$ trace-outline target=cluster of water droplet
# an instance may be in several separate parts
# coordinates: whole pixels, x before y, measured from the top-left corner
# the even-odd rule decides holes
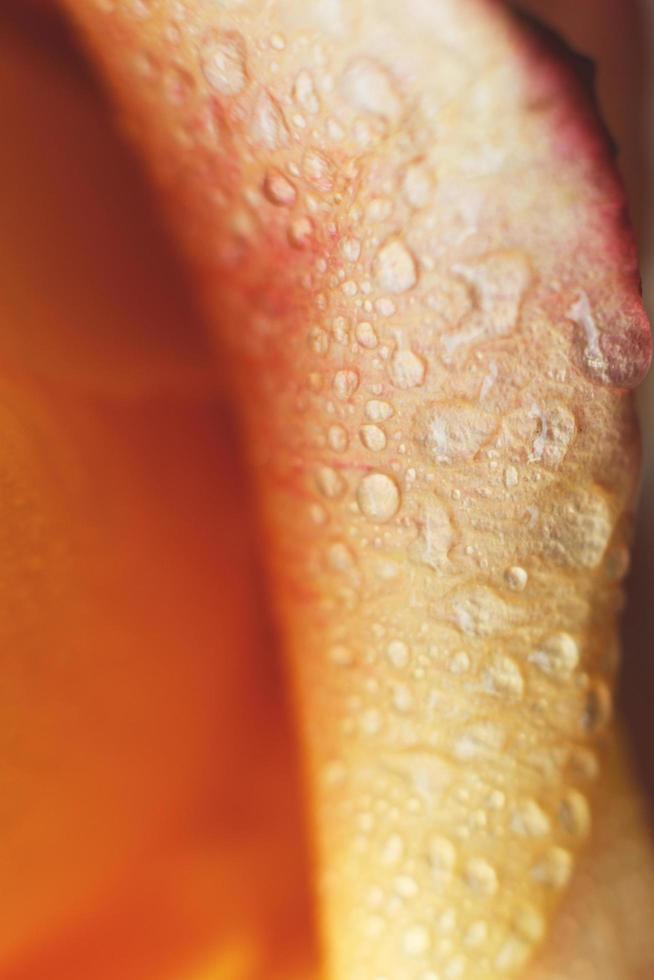
[[[541,938],[548,910],[571,876],[576,850],[591,830],[589,794],[599,766],[595,743],[611,719],[610,673],[604,647],[625,569],[622,514],[632,478],[617,467],[626,421],[612,422],[613,396],[607,386],[596,392],[563,351],[544,312],[548,290],[528,245],[507,247],[481,232],[484,203],[461,181],[412,98],[409,82],[392,61],[355,55],[312,34],[246,31],[223,8],[220,25],[182,40],[188,52],[161,73],[164,97],[183,121],[184,143],[213,138],[215,187],[206,204],[219,212],[217,315],[247,369],[244,402],[279,550],[275,559],[303,601],[291,614],[298,670],[317,691],[307,706],[317,742],[330,746],[319,777],[322,805],[332,815],[323,831],[325,854],[340,856],[323,883],[330,908],[348,902],[360,963],[407,960],[404,976],[425,980],[515,974]],[[587,376],[606,384],[596,326],[586,297],[567,314],[585,330]],[[601,448],[592,430],[598,418],[605,429]],[[348,960],[341,975],[358,976]]]

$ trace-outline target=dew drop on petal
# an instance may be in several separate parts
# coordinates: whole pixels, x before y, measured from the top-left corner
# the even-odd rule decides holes
[[[403,937],[403,949],[407,956],[419,956],[423,955],[429,950],[431,943],[429,932],[426,926],[420,924],[416,924],[406,928]]]
[[[255,144],[271,151],[278,149],[288,143],[289,135],[288,130],[281,107],[270,93],[262,89],[255,102],[251,116],[249,130],[251,138]]]
[[[575,789],[568,791],[561,800],[558,812],[559,821],[563,829],[572,836],[581,839],[586,837],[590,831],[591,823],[590,808],[585,796]]]
[[[272,203],[278,206],[288,207],[292,207],[296,200],[297,196],[295,188],[291,182],[280,172],[275,170],[270,170],[265,176],[263,188],[266,198]]]
[[[534,881],[548,888],[561,889],[567,885],[571,875],[573,861],[571,853],[567,850],[557,846],[552,846],[534,865],[531,870],[531,876]]]
[[[320,493],[328,499],[338,499],[344,495],[346,488],[346,483],[343,477],[334,468],[327,466],[322,466],[318,468],[316,475],[316,485]]]
[[[390,371],[393,382],[400,389],[408,389],[421,386],[424,382],[426,373],[426,364],[424,359],[410,350],[403,349],[394,351],[390,365]]]
[[[395,238],[385,243],[377,253],[374,269],[375,277],[381,289],[392,294],[402,294],[413,288],[417,282],[417,267],[415,259],[402,240]]]
[[[386,446],[386,436],[383,430],[378,426],[374,424],[369,424],[361,427],[359,435],[362,443],[366,448],[373,452],[381,452]]]
[[[566,679],[574,672],[579,662],[579,649],[576,641],[570,634],[562,632],[552,634],[544,639],[539,645],[529,656],[529,660],[548,676],[559,679]]]
[[[357,492],[357,503],[362,514],[369,520],[376,523],[385,523],[395,516],[400,506],[400,494],[398,486],[392,477],[382,473],[370,473],[361,479]]]
[[[466,865],[464,871],[464,880],[470,889],[477,894],[484,896],[492,896],[497,890],[498,884],[497,875],[494,868],[487,861],[482,858],[472,858]]]
[[[330,448],[339,453],[343,452],[347,449],[349,441],[347,430],[341,424],[335,424],[330,426],[328,432],[328,441]]]
[[[341,90],[346,101],[357,110],[392,121],[398,117],[403,106],[390,75],[384,68],[372,59],[361,58],[351,63],[344,72],[341,83]]]
[[[349,369],[345,369],[337,372],[334,377],[333,386],[336,396],[341,400],[346,401],[352,396],[359,386],[359,376],[356,371]]]
[[[211,88],[225,96],[235,96],[243,90],[247,82],[246,61],[246,46],[243,37],[237,32],[229,31],[227,32],[211,32],[204,40],[201,52],[201,63],[203,74]]]
[[[385,421],[392,417],[393,413],[393,408],[388,402],[371,398],[366,404],[365,411],[366,416],[370,421],[377,422]]]

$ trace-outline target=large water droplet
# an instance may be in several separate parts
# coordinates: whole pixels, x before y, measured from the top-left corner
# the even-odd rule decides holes
[[[563,829],[572,836],[579,838],[583,838],[587,836],[590,830],[591,824],[590,808],[585,796],[577,790],[572,789],[567,792],[561,800],[558,813],[559,821]]]
[[[334,377],[333,386],[336,395],[339,399],[344,401],[349,399],[357,389],[359,385],[359,375],[355,370],[349,369],[344,369],[337,372]]]
[[[235,96],[243,90],[247,82],[246,61],[246,46],[243,37],[234,30],[224,32],[212,32],[205,37],[201,51],[201,65],[204,76],[211,87],[224,96]]]
[[[402,104],[391,78],[387,71],[373,60],[361,58],[351,63],[343,74],[341,85],[341,90],[346,100],[354,109],[390,120],[396,119],[401,112]]]
[[[420,386],[424,383],[426,372],[426,363],[422,357],[407,349],[401,349],[394,352],[390,364],[390,371],[393,382],[399,389],[408,389]]]
[[[579,664],[579,649],[576,641],[570,634],[561,632],[552,634],[544,639],[536,650],[529,655],[529,660],[547,675],[559,679],[568,679]]]
[[[498,883],[496,871],[487,861],[482,858],[473,858],[467,862],[464,871],[464,880],[470,889],[476,893],[483,896],[492,896],[497,891]]]
[[[307,248],[310,245],[313,233],[313,226],[311,220],[304,215],[293,220],[290,224],[288,230],[288,236],[289,242],[294,248],[301,249]]]
[[[403,937],[403,949],[407,956],[416,957],[424,955],[429,949],[431,945],[431,939],[428,928],[421,924],[415,924],[406,928]]]
[[[483,675],[483,687],[489,693],[508,698],[518,699],[522,697],[524,689],[524,682],[522,674],[516,663],[507,656],[498,654],[493,657]]]
[[[531,876],[533,880],[547,887],[555,889],[563,889],[569,881],[572,870],[573,859],[569,851],[557,846],[552,846],[531,869]]]
[[[393,408],[388,402],[371,398],[366,404],[365,411],[366,416],[370,421],[375,422],[385,421],[392,417],[393,413]]]
[[[288,143],[289,137],[288,129],[281,108],[273,96],[265,90],[261,90],[255,102],[251,116],[249,129],[251,138],[255,144],[271,151],[276,150]]]
[[[386,436],[383,430],[378,426],[374,424],[369,424],[361,427],[359,435],[362,443],[369,450],[375,452],[381,452],[386,446]]]
[[[378,338],[373,326],[368,322],[361,322],[356,325],[355,330],[355,336],[358,343],[365,348],[371,350],[376,348],[378,344]]]
[[[321,494],[329,499],[338,499],[343,496],[347,487],[345,480],[336,470],[328,466],[320,466],[316,473],[316,485]]]
[[[510,566],[505,573],[505,580],[509,588],[516,592],[520,592],[524,590],[528,581],[528,574],[526,570],[519,566]]]
[[[376,279],[382,290],[394,294],[401,294],[407,292],[415,286],[417,281],[417,267],[415,259],[401,239],[393,238],[381,247],[376,257],[374,270]]]
[[[513,812],[511,820],[511,829],[515,834],[525,837],[543,837],[550,833],[551,827],[550,820],[547,814],[535,800],[529,799],[518,805]]]
[[[581,724],[582,730],[589,735],[597,734],[610,722],[613,710],[613,701],[611,691],[608,685],[598,677],[591,680],[585,695]]]
[[[263,187],[265,195],[270,202],[278,206],[292,207],[296,200],[297,196],[295,188],[291,182],[280,172],[276,170],[271,170],[266,175]]]
[[[320,108],[320,103],[315,88],[314,82],[310,73],[305,70],[301,70],[296,77],[293,89],[293,95],[296,102],[307,112],[311,114],[316,114]]]
[[[387,656],[391,664],[398,669],[402,669],[407,666],[409,659],[409,650],[407,644],[400,640],[393,640],[388,644],[387,651]]]
[[[347,431],[341,424],[334,424],[329,427],[328,434],[328,443],[331,449],[339,453],[344,452],[348,447],[349,440]]]
[[[425,207],[430,201],[432,195],[433,189],[432,181],[424,163],[417,162],[410,165],[405,172],[402,185],[403,194],[408,204],[412,207],[418,209]]]
[[[493,416],[479,411],[474,406],[466,404],[445,403],[436,405],[427,413],[425,439],[427,447],[438,462],[459,462],[473,459],[495,431],[496,421]]]
[[[357,491],[357,500],[359,508],[364,516],[369,520],[376,523],[384,523],[390,520],[397,512],[400,506],[400,494],[399,489],[393,478],[383,473],[372,473],[362,478]]]

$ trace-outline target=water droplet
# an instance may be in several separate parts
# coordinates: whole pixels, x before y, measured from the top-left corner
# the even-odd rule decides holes
[[[591,749],[581,746],[576,746],[571,749],[567,764],[567,772],[570,778],[576,781],[593,782],[598,778],[600,769],[597,755]]]
[[[339,453],[343,452],[348,448],[349,440],[347,431],[341,424],[334,424],[329,427],[328,434],[328,443],[331,449]]]
[[[488,934],[488,924],[483,920],[477,920],[471,924],[464,937],[464,943],[469,947],[476,948],[482,945],[486,941]]]
[[[377,422],[385,421],[391,418],[393,414],[393,409],[389,402],[373,399],[366,402],[365,412],[366,416],[370,421]]]
[[[330,648],[328,654],[329,660],[336,666],[348,667],[352,665],[354,661],[354,657],[352,651],[347,647],[341,644],[337,644]]]
[[[392,834],[386,840],[382,846],[381,855],[381,862],[389,866],[397,865],[401,860],[404,854],[405,847],[403,838],[398,834]]]
[[[382,724],[382,718],[380,713],[377,709],[371,708],[363,712],[359,720],[359,725],[361,733],[365,735],[370,736],[377,734],[381,730]]]
[[[409,649],[406,643],[400,640],[394,640],[389,643],[386,651],[388,659],[393,666],[399,669],[402,669],[407,666],[409,659]]]
[[[545,545],[548,557],[563,565],[592,569],[599,567],[614,529],[614,521],[609,504],[601,491],[591,488],[578,487],[570,490],[556,501],[545,525],[546,537]]]
[[[402,185],[403,194],[408,204],[412,207],[418,209],[425,207],[429,202],[431,198],[433,190],[432,180],[424,164],[419,161],[410,165],[405,172]]]
[[[591,817],[589,805],[584,795],[575,789],[568,791],[560,802],[558,813],[559,821],[563,829],[570,835],[581,839],[588,835],[591,825]]]
[[[313,232],[313,226],[310,219],[304,216],[297,218],[290,223],[288,231],[288,238],[291,245],[298,249],[303,249],[308,247],[311,241]]]
[[[437,499],[427,498],[423,504],[416,522],[419,532],[419,536],[415,548],[410,551],[411,558],[437,571],[441,570],[447,561],[450,550],[454,541],[454,532],[449,514],[446,509]]]
[[[361,322],[356,325],[355,330],[355,336],[358,343],[363,347],[371,350],[376,348],[378,344],[378,340],[377,335],[372,325],[368,322]]]
[[[495,417],[479,411],[473,405],[451,403],[435,404],[427,413],[425,440],[427,447],[438,462],[458,462],[472,460],[495,431],[496,426]]]
[[[483,343],[511,333],[518,323],[523,299],[531,278],[531,269],[526,256],[521,253],[509,251],[492,254],[477,264],[453,266],[453,270],[474,288],[476,296],[476,305],[463,319],[455,330],[444,335],[441,340],[444,360],[451,362],[459,350],[465,351],[472,345]]]
[[[504,749],[506,738],[504,730],[497,725],[490,722],[481,722],[473,725],[459,737],[455,739],[453,749],[455,757],[461,761],[486,760],[496,757]]]
[[[511,934],[501,948],[495,962],[496,967],[504,972],[512,972],[524,966],[530,955],[534,946],[542,939],[545,931],[545,925],[542,915],[531,906],[525,905],[517,914],[511,926]]]
[[[608,725],[612,717],[613,707],[613,701],[610,689],[603,680],[595,677],[590,683],[584,699],[584,707],[581,722],[582,730],[589,735],[596,734]]]
[[[431,940],[429,932],[426,926],[419,924],[414,924],[406,929],[403,936],[403,947],[404,951],[408,956],[417,957],[425,954],[429,949],[431,945]]]
[[[443,973],[443,980],[459,980],[464,974],[466,966],[466,959],[461,955],[457,955],[445,965]]]
[[[296,102],[307,112],[311,114],[317,114],[320,108],[320,103],[316,93],[315,86],[311,74],[305,70],[301,70],[296,77],[293,89],[293,95]]]
[[[305,155],[303,161],[303,172],[306,178],[317,188],[322,191],[326,192],[332,189],[333,183],[331,166],[324,154],[314,149],[310,149]]]
[[[291,207],[295,204],[297,196],[295,188],[291,182],[281,173],[275,170],[271,170],[266,175],[263,186],[264,194],[270,202],[278,206]]]
[[[470,889],[480,895],[487,896],[492,896],[497,891],[498,883],[496,871],[487,861],[482,858],[473,858],[466,863],[464,874],[464,880]]]
[[[360,510],[367,519],[376,523],[385,523],[395,516],[400,506],[400,493],[398,487],[393,478],[383,473],[371,473],[362,478],[357,491],[357,502]]]
[[[408,875],[398,875],[393,881],[394,891],[400,896],[404,898],[411,898],[418,894],[418,885],[414,878]]]
[[[566,886],[571,876],[573,860],[569,851],[557,846],[552,846],[531,869],[531,876],[533,880],[547,887],[560,890]]]
[[[512,566],[505,571],[505,580],[509,588],[516,592],[520,592],[524,590],[528,581],[528,574],[525,569],[519,566]]]
[[[394,352],[390,364],[390,371],[393,382],[399,389],[408,389],[420,386],[424,383],[426,372],[426,361],[411,350],[402,349]]]
[[[435,877],[442,883],[447,882],[451,877],[453,873],[457,858],[457,853],[454,844],[448,839],[439,835],[434,835],[429,838],[427,850],[430,867]]]
[[[333,386],[336,395],[339,399],[344,401],[349,399],[357,389],[359,385],[359,375],[355,370],[345,369],[337,372],[334,377]]]
[[[471,665],[469,655],[464,651],[458,651],[449,658],[448,665],[450,672],[456,675],[461,675],[467,673],[469,670]]]
[[[483,687],[489,693],[511,698],[521,699],[524,689],[524,682],[521,671],[515,662],[507,656],[497,654],[492,660],[483,675]]]
[[[529,661],[533,663],[548,676],[560,679],[568,679],[579,664],[579,648],[574,638],[569,633],[555,633],[544,639],[536,650],[529,655]]]
[[[401,113],[402,103],[395,89],[394,83],[387,71],[373,60],[361,58],[351,63],[343,74],[341,85],[341,90],[346,101],[357,110],[389,120],[395,120]]]
[[[281,108],[273,96],[265,90],[261,90],[254,104],[249,129],[251,138],[255,144],[271,151],[278,149],[288,143],[289,137],[288,129]]]
[[[354,263],[359,259],[361,251],[361,245],[358,239],[351,237],[343,239],[340,243],[340,251],[343,257],[346,261]]]
[[[489,636],[508,628],[511,622],[510,608],[504,602],[494,591],[486,587],[480,586],[458,595],[454,600],[452,604],[455,622],[461,631],[472,636]]]
[[[404,684],[396,684],[394,688],[392,701],[395,708],[400,712],[410,712],[414,706],[414,698],[408,686]]]
[[[632,388],[640,384],[649,369],[651,357],[651,336],[646,316],[639,301],[615,316],[612,330],[601,329],[587,293],[582,290],[566,314],[580,329],[578,340],[582,349],[581,360],[584,371],[594,381],[621,388]]]
[[[517,806],[513,812],[511,820],[511,829],[515,834],[525,837],[543,837],[550,833],[551,827],[550,820],[547,814],[535,800],[529,799]]]
[[[245,88],[247,82],[246,59],[246,47],[244,39],[239,33],[232,31],[212,32],[205,37],[201,51],[201,65],[204,76],[211,88],[225,96],[236,96]]]
[[[401,294],[413,288],[417,282],[417,266],[413,256],[406,246],[400,239],[395,238],[390,240],[383,245],[377,254],[375,261],[374,274],[379,285],[383,290],[393,294]]]
[[[362,443],[369,450],[375,452],[380,452],[386,447],[386,436],[383,430],[378,426],[374,424],[369,424],[361,427],[359,435]]]
[[[334,468],[327,466],[322,466],[318,468],[316,475],[316,484],[318,489],[321,494],[329,499],[338,499],[343,496],[347,488],[344,478]]]
[[[350,573],[355,567],[355,562],[354,557],[350,549],[345,543],[336,541],[331,543],[327,550],[327,558],[329,566],[335,571],[342,573]]]

